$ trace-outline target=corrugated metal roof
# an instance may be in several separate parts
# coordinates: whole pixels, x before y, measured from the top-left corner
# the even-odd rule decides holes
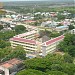
[[[23,38],[19,38],[15,37],[13,38],[11,38],[10,41],[16,41],[25,43],[36,44],[36,41],[34,40],[27,39]]]
[[[62,35],[60,36],[55,38],[48,41],[43,44],[43,45],[47,46],[53,43],[62,39],[64,39],[64,35]]]

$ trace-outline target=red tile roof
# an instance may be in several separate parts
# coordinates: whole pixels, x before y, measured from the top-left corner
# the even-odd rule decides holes
[[[9,63],[6,63],[0,66],[7,68],[13,67],[13,65]]]
[[[21,63],[23,61],[18,60],[15,58],[11,60],[10,59],[9,63],[13,64],[13,65]]]
[[[48,41],[43,44],[46,45],[46,46],[51,44],[62,39],[64,39],[64,36],[62,35],[60,36],[55,38]]]
[[[19,38],[15,37],[10,39],[12,41],[24,42],[22,43],[26,42],[24,43],[36,44],[36,41],[34,40],[27,39],[23,38]]]
[[[18,58],[13,58],[15,59],[12,59],[1,64],[0,66],[1,66],[5,68],[11,68],[15,65],[20,64],[18,63],[22,63],[22,61],[17,59]]]
[[[37,32],[33,30],[33,31],[28,32],[17,35],[14,37],[24,37],[30,35],[37,33]]]

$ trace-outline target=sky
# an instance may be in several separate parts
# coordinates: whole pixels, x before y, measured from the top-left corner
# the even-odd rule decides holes
[[[0,0],[0,2],[7,2],[7,1],[54,1],[54,0]],[[61,1],[61,0],[55,0],[55,1]],[[62,0],[62,1],[66,1],[66,0]],[[71,1],[71,0],[67,0],[67,1]],[[73,1],[73,0],[72,0]],[[75,1],[75,0],[74,1]]]
[[[7,1],[41,1],[39,0],[0,0],[1,2],[4,1],[4,2]],[[40,0],[43,1],[45,0]]]

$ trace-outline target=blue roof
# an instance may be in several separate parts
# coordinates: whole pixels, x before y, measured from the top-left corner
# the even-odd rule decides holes
[[[55,27],[58,28],[65,28],[69,26],[58,26],[60,27]]]

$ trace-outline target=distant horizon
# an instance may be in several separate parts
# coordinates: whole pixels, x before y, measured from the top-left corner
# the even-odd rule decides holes
[[[0,0],[0,2],[9,2],[20,1],[36,1],[34,0]],[[61,1],[61,2],[65,1],[69,2],[67,1],[74,1],[75,3],[75,0],[62,0],[63,1],[60,0],[35,0],[38,1],[56,1],[60,2]]]

